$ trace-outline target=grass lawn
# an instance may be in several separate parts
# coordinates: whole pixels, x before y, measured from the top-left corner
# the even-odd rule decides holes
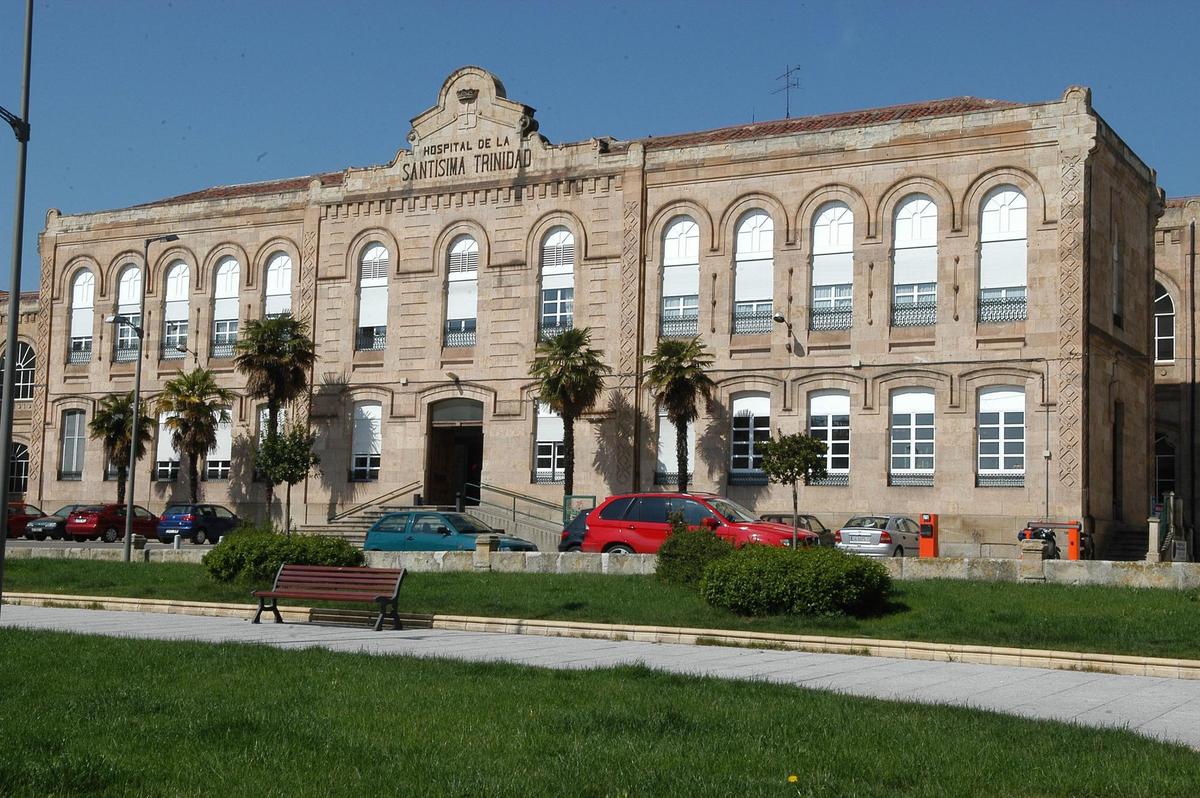
[[[1200,593],[1164,590],[932,580],[895,582],[892,603],[882,616],[864,617],[746,619],[709,606],[691,591],[647,577],[469,573],[413,573],[406,579],[399,606],[402,612],[456,614],[715,628],[933,641],[1200,659]],[[251,586],[212,582],[201,566],[190,564],[129,564],[100,561],[33,559],[7,562],[5,590],[216,601],[248,602]]]
[[[1152,741],[1120,730],[1095,730],[966,710],[843,697],[785,686],[681,677],[636,668],[566,671],[249,646],[129,640],[0,629],[0,796],[164,795],[645,796],[1191,796],[1200,782],[1200,755],[1185,748]]]

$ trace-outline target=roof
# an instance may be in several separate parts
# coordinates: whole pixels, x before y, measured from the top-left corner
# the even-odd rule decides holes
[[[1165,203],[1165,207],[1177,207],[1181,208],[1190,203],[1200,202],[1200,195],[1190,195],[1192,196],[1171,197],[1166,199]]]
[[[343,179],[343,171],[314,174],[301,177],[213,187],[133,206],[137,208],[155,206],[178,204],[215,199],[223,199],[284,193],[305,190],[313,180],[319,180],[321,186],[340,185]]]
[[[837,113],[760,122],[713,129],[704,131],[638,139],[648,149],[659,149],[703,144],[720,143],[799,133],[851,128],[902,121],[1009,108],[1023,105],[1015,102],[966,96]],[[618,142],[611,148],[617,150],[627,146],[628,142]]]

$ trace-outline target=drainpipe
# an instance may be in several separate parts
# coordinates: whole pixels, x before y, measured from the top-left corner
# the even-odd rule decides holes
[[[1190,477],[1189,494],[1189,518],[1185,521],[1195,525],[1197,517],[1197,482],[1195,464],[1197,399],[1196,324],[1196,223],[1193,219],[1189,225],[1189,307],[1188,316],[1189,338],[1188,360],[1190,373],[1188,390],[1189,404],[1188,448],[1190,460],[1188,469]]]

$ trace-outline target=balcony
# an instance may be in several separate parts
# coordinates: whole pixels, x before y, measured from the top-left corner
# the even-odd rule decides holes
[[[1003,323],[1023,320],[1027,319],[1027,297],[997,298],[984,298],[979,298],[978,318],[980,323]]]
[[[678,485],[678,472],[670,471],[662,471],[656,470],[654,473],[654,484],[658,486],[674,486]],[[694,474],[689,472],[687,479],[689,485],[694,481]]]
[[[235,352],[236,338],[222,337],[214,337],[211,342],[210,347],[210,357],[224,359],[233,357]]]
[[[934,485],[934,477],[933,472],[889,472],[888,484],[891,486],[910,487],[929,487]]]
[[[732,486],[760,486],[767,485],[769,481],[767,475],[762,470],[751,470],[747,471],[731,471],[728,476],[728,484]]]
[[[891,315],[891,326],[896,327],[908,327],[931,326],[936,325],[937,311],[936,302],[932,301],[917,302],[893,304]]]
[[[531,484],[558,484],[564,482],[564,472],[560,469],[555,470],[535,469],[531,475]]]
[[[1013,473],[978,473],[976,476],[976,486],[983,488],[1020,488],[1025,486],[1025,477],[1024,473]]]
[[[460,320],[454,320],[447,322],[444,332],[443,347],[448,348],[461,348],[472,347],[476,345],[476,331],[473,318],[468,326]]]
[[[554,321],[544,320],[539,327],[539,340],[548,340],[554,338],[573,327],[573,319],[568,318]]]
[[[92,352],[92,340],[89,338],[71,338],[70,347],[68,354],[68,364],[85,363],[90,361]]]
[[[770,332],[773,324],[773,314],[768,311],[763,312],[756,312],[734,313],[732,333],[736,335],[749,334],[761,334]]]
[[[137,360],[139,348],[136,340],[130,341],[117,341],[114,346],[113,357],[113,362],[132,362]]]
[[[386,349],[386,327],[375,327],[373,328],[359,328],[356,334],[355,343],[355,351],[380,351]]]
[[[160,359],[164,360],[183,359],[187,353],[186,349],[180,349],[180,347],[186,347],[185,341],[169,340],[162,343],[161,350]]]
[[[827,474],[824,478],[815,478],[809,481],[808,485],[813,486],[825,486],[846,487],[849,483],[849,472],[836,473],[832,472]]]
[[[679,316],[663,317],[660,322],[660,338],[691,338],[698,335],[698,316],[692,315],[690,316]]]
[[[810,329],[814,331],[837,330],[851,329],[852,320],[852,308],[813,308],[810,313]]]

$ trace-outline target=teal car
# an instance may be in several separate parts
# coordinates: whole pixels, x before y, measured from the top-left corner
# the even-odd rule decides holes
[[[365,551],[473,551],[476,546],[476,536],[482,534],[497,535],[499,551],[537,552],[537,546],[530,541],[507,535],[464,513],[425,511],[406,511],[387,514],[378,519],[368,531],[364,545]]]

